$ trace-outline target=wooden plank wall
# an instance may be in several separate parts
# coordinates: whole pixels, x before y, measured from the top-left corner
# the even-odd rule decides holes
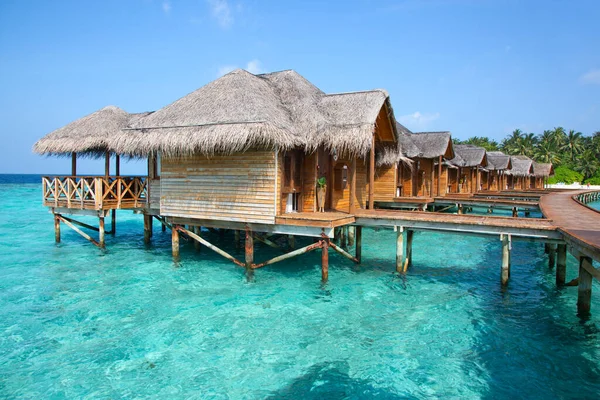
[[[210,219],[226,221],[265,223],[275,223],[275,151],[250,150],[244,153],[237,153],[230,155],[215,155],[209,158],[201,155],[187,157],[162,159],[161,195],[160,208],[163,216]]]
[[[358,158],[357,161],[356,184],[355,201],[355,208],[365,209],[367,208],[368,188],[368,174],[367,159],[362,158]]]
[[[418,181],[418,196],[427,197],[431,197],[435,192],[435,186],[434,188],[434,192],[430,194],[431,173],[433,166],[433,159],[420,159],[420,163]],[[424,175],[422,174],[424,170]]]
[[[404,197],[409,197],[413,195],[413,181],[414,171],[407,167],[400,164],[399,168],[404,168],[402,179],[403,190],[402,195]],[[417,169],[416,168],[416,160],[413,168]]]
[[[160,209],[161,189],[161,179],[148,179],[149,196],[147,208],[152,209]]]
[[[396,168],[395,164],[390,166],[386,166],[376,167],[375,174],[375,180],[374,184],[375,192],[375,201],[391,201],[395,198],[396,186]]]
[[[437,179],[440,179],[440,196],[444,196],[447,194],[448,190],[448,167],[444,165],[442,165],[442,173],[440,177]],[[434,187],[436,195],[437,195],[437,182],[436,182]],[[439,171],[437,165],[436,167],[436,178],[437,176],[437,172]]]

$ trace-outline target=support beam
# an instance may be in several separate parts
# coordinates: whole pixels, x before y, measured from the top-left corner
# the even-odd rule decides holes
[[[145,213],[143,217],[144,219],[144,241],[145,243],[149,243],[152,235],[152,224],[151,226],[152,220],[152,216],[146,214]]]
[[[330,240],[329,245],[329,246],[335,250],[337,252],[346,258],[358,264],[359,263],[357,259],[343,249],[339,247],[332,242]]]
[[[375,169],[375,133],[373,132],[371,149],[370,153],[369,172],[369,209],[374,209],[374,191]]]
[[[180,226],[174,225],[172,231],[180,231],[186,234],[191,238],[199,242],[206,247],[227,259],[233,262],[237,265],[242,267],[246,267],[246,265],[229,254],[216,246],[210,243],[201,237],[192,232],[186,230]]]
[[[77,154],[76,152],[72,152],[71,155],[71,176],[76,176],[77,174]]]
[[[298,249],[286,254],[279,256],[273,258],[265,262],[258,264],[253,264],[252,267],[254,269],[261,268],[267,265],[269,265],[288,259],[292,258],[299,255],[307,253],[311,251],[322,247],[322,241],[318,241],[318,242],[302,248]]]
[[[99,228],[95,227],[85,223],[69,218],[62,215],[60,215],[60,219],[65,220],[71,222],[71,223],[94,231],[99,232]]]
[[[414,232],[413,230],[407,230],[406,233],[406,255],[405,266],[403,269],[404,272],[406,272],[407,268],[411,266],[412,266],[412,248]]]
[[[322,252],[322,283],[326,283],[328,280],[329,257],[328,251],[329,245],[329,240],[330,239],[326,238],[322,241],[322,248],[321,246]]]
[[[503,286],[507,285],[509,280],[510,274],[510,263],[511,241],[511,236],[507,234],[501,235],[502,247],[502,255],[501,278],[501,283]]]
[[[557,258],[556,281],[557,286],[563,286],[566,281],[566,275],[567,253],[567,248],[566,244],[557,244]]]
[[[121,155],[117,154],[115,156],[115,174],[116,176],[120,176],[120,156]]]
[[[173,225],[173,229],[171,230],[172,236],[172,255],[175,261],[179,260],[180,253],[179,234],[179,229],[182,229],[177,225]]]
[[[251,268],[251,267],[254,262],[254,247],[253,234],[249,227],[247,225],[246,229],[245,244],[245,264],[246,268]]]
[[[340,247],[345,248],[347,248],[347,228],[346,226],[342,226],[340,229],[340,235],[339,239]]]
[[[549,269],[553,269],[555,267],[556,263],[556,245],[554,244],[549,244],[549,249],[548,256],[549,254],[548,261],[548,265]]]
[[[76,232],[78,233],[86,239],[91,242],[98,247],[103,247],[96,241],[87,234],[78,228],[73,224],[69,221],[65,219],[61,215],[57,215],[59,219]]]
[[[201,237],[201,227],[199,226],[194,226],[192,230],[193,232],[196,236]],[[197,240],[194,240],[194,247],[197,252],[200,252],[201,250],[201,242]]]
[[[355,242],[355,237],[356,227],[354,226],[349,226],[348,229],[348,246],[354,246]]]
[[[590,315],[591,305],[592,283],[593,277],[587,269],[588,268],[593,268],[592,263],[592,259],[588,257],[582,256],[580,259],[578,292],[577,307],[578,315],[584,317]]]
[[[296,246],[295,236],[293,235],[288,235],[288,247],[293,250]]]
[[[105,246],[105,220],[103,216],[99,217],[99,247],[104,248]]]
[[[362,259],[362,226],[356,226],[356,236],[355,251],[355,255],[358,262],[359,263],[361,263]]]
[[[56,243],[60,243],[61,239],[60,224],[60,214],[54,214],[54,218],[55,236],[55,241]]]
[[[110,153],[111,152],[107,151],[105,153],[105,177],[108,177],[110,174]]]
[[[403,272],[404,254],[404,227],[400,226],[401,227],[397,227],[396,244],[396,270],[399,274]]]
[[[516,217],[514,218],[518,217],[518,211],[517,207],[513,207],[512,210],[512,217]]]
[[[111,229],[110,233],[114,236],[116,233],[116,211],[114,208],[111,212]]]
[[[235,246],[236,250],[240,250],[241,246],[240,239],[240,231],[236,229],[235,231],[234,229],[234,238]]]

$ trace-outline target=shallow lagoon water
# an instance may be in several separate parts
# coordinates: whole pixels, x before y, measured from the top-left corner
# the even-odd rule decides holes
[[[320,285],[320,253],[314,253],[256,271],[254,283],[246,282],[244,271],[206,249],[197,254],[190,243],[182,243],[181,262],[175,265],[170,256],[170,234],[155,227],[152,245],[144,245],[141,216],[119,211],[117,236],[108,236],[106,251],[100,251],[63,225],[62,244],[55,245],[51,215],[40,204],[41,184],[4,183],[0,189],[0,398],[134,398],[138,397],[223,399],[418,398],[597,398],[600,391],[600,287],[594,282],[592,316],[584,321],[576,316],[576,288],[557,289],[541,244],[514,242],[511,282],[504,291],[500,286],[500,240],[446,234],[416,233],[414,241],[414,265],[405,278],[394,273],[394,232],[386,230],[363,231],[363,264],[357,268],[336,254],[330,254],[330,282]],[[206,233],[215,243],[234,253],[232,234],[224,237]],[[256,257],[260,261],[277,253],[257,244]],[[569,256],[568,280],[576,276],[577,261]]]

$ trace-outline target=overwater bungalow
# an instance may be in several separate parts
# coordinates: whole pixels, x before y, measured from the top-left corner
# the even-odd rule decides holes
[[[179,231],[209,246],[199,235],[199,226],[246,231],[247,242],[254,241],[252,231],[318,237],[333,237],[333,227],[350,222],[348,214],[355,209],[374,209],[376,152],[398,147],[396,124],[388,94],[383,90],[330,94],[324,93],[294,71],[255,75],[243,70],[235,70],[153,113],[130,114],[116,107],[107,107],[49,134],[36,143],[34,149],[37,153],[72,157],[71,176],[44,177],[44,204],[54,212],[58,241],[61,221],[75,229],[100,246],[104,246],[104,218],[116,209],[132,209],[144,214],[146,236],[151,236],[152,216],[173,229],[173,252],[178,254]],[[121,177],[118,165],[120,156],[148,158],[148,177]],[[105,175],[89,177],[78,176],[76,170],[77,155],[106,158]],[[91,214],[100,218],[99,229],[68,218],[65,214]],[[98,242],[82,232],[77,225],[100,231]],[[116,155],[115,175],[110,175],[110,155]],[[253,251],[249,252],[245,265],[253,265]],[[323,240],[317,248],[328,247]]]
[[[531,186],[531,182],[530,178],[533,173],[533,161],[529,157],[522,155],[515,156],[511,156],[511,160],[512,168],[506,172],[507,178],[507,185],[509,190],[528,190]]]
[[[536,189],[545,189],[547,183],[547,179],[554,174],[553,164],[549,163],[541,163],[533,162],[533,172],[530,178],[530,187]]]
[[[454,145],[455,157],[448,162],[458,168],[457,172],[459,177],[457,193],[461,193],[472,194],[482,190],[481,175],[481,171],[488,166],[488,162],[485,148],[472,145]]]
[[[493,151],[489,152],[486,152],[488,164],[486,169],[489,171],[487,183],[487,188],[485,185],[483,190],[494,191],[501,191],[506,189],[506,171],[511,169],[512,166],[511,161],[511,157],[499,151]]]

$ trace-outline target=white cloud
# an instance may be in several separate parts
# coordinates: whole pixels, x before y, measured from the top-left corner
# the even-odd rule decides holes
[[[440,117],[440,113],[422,113],[417,111],[411,114],[401,116],[397,118],[400,123],[404,125],[409,129],[413,131],[421,130],[427,128],[430,124],[432,122],[436,120]]]
[[[593,69],[588,72],[580,77],[580,81],[584,84],[600,84],[600,69]]]
[[[162,7],[163,11],[167,14],[170,13],[172,7],[170,1],[163,1],[162,3]]]
[[[249,72],[253,74],[259,74],[264,72],[263,68],[262,70],[262,65],[260,61],[256,59],[255,59],[248,62],[245,69]]]
[[[210,7],[212,16],[216,19],[220,26],[225,29],[229,28],[233,23],[233,17],[231,12],[231,8],[227,0],[207,0]]]
[[[238,68],[237,66],[233,65],[227,65],[219,67],[218,72],[218,76],[220,77]]]
[[[265,72],[260,61],[255,58],[247,63],[244,69],[253,74],[260,74]],[[218,68],[218,78],[238,68],[238,65],[225,65]]]

